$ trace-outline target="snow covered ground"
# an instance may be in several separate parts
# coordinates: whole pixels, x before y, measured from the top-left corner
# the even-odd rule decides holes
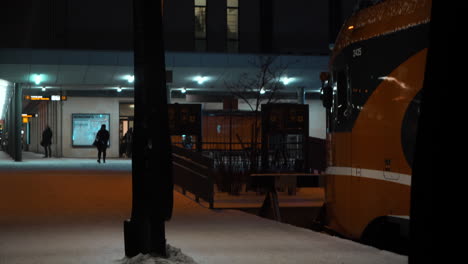
[[[131,198],[131,165],[129,160],[110,160],[105,164],[99,164],[94,160],[72,159],[27,159],[23,163],[13,162],[0,151],[0,264],[91,264],[110,263],[115,264],[146,263],[164,263],[148,256],[141,255],[131,259],[124,258],[123,231],[123,221],[130,216]],[[214,264],[231,263],[254,264],[305,263],[309,264],[374,263],[392,264],[407,263],[407,257],[363,245],[350,241],[262,218],[235,210],[210,210],[196,203],[177,192],[174,192],[175,207],[172,219],[166,223],[166,236],[168,244],[194,260],[197,264]]]

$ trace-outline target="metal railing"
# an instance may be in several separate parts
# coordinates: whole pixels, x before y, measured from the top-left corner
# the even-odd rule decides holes
[[[262,168],[262,152],[260,143],[237,143],[215,142],[202,142],[201,155],[212,160],[212,168],[217,172],[212,175],[214,184],[216,184],[218,190],[222,192],[227,192],[231,194],[239,194],[243,185],[248,190],[255,190],[256,186],[252,185],[252,180],[248,175],[260,172],[266,168],[270,172],[304,172],[304,159],[302,145],[296,142],[271,145],[267,155],[267,160],[268,164]],[[184,149],[184,151],[195,152],[197,146],[192,146],[188,149]],[[174,146],[183,146],[182,142],[174,142]]]
[[[195,152],[175,146],[172,146],[172,157],[174,185],[175,184],[182,188],[184,195],[186,190],[194,194],[197,202],[199,202],[199,197],[209,203],[210,208],[213,208],[214,198],[214,175],[215,171],[213,167],[213,160],[207,157],[203,156],[199,153]]]

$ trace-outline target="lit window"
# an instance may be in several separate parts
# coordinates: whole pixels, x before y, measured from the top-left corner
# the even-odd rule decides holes
[[[239,51],[238,50],[239,31],[238,27],[239,9],[239,5],[238,0],[227,0],[227,33],[228,47],[228,51],[235,52]]]
[[[194,0],[195,22],[195,38],[198,39],[205,39],[206,37],[206,0]]]

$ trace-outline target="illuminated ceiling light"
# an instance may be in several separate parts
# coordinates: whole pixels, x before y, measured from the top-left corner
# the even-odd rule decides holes
[[[44,92],[46,91],[46,87],[44,85],[42,88],[43,93]]]
[[[181,91],[182,94],[185,94],[187,92],[186,88],[182,88]]]
[[[121,92],[122,90],[121,86],[120,88],[119,86],[117,89],[117,92]]]
[[[260,94],[265,94],[266,92],[266,90],[262,87],[260,91]]]
[[[202,84],[209,79],[207,78],[209,77],[204,76],[197,76],[195,77],[194,78],[194,82],[195,80],[198,84]]]
[[[284,77],[280,78],[280,80],[284,85],[288,85],[290,83],[295,79],[293,78]]]
[[[43,79],[41,74],[34,74],[32,77],[33,80],[36,85],[39,85],[42,81]]]
[[[133,83],[135,79],[134,75],[127,75],[125,78],[127,79],[128,83]]]
[[[352,25],[350,26],[348,26],[348,30],[350,30],[354,29],[354,26]]]

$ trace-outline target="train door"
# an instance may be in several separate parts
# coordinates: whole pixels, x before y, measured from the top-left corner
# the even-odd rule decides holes
[[[402,107],[398,100],[406,95],[402,92],[402,88],[393,82],[383,81],[380,87],[383,98],[391,98],[394,100],[386,100],[380,109],[381,111],[378,113],[376,118],[385,126],[383,136],[384,144],[385,148],[383,152],[382,163],[382,175],[384,180],[388,182],[397,182],[400,178],[400,173],[399,175],[402,160],[400,159],[401,141],[401,125],[402,121],[399,120],[399,116],[403,116],[402,111]],[[397,73],[400,70],[396,70]]]
[[[348,106],[346,114],[349,123],[350,131],[351,152],[350,157],[351,176],[349,182],[350,193],[349,202],[350,207],[349,210],[350,214],[347,229],[347,234],[352,237],[360,237],[360,231],[365,227],[362,223],[367,223],[366,219],[369,209],[367,206],[368,202],[368,198],[366,195],[367,182],[366,184],[365,179],[367,165],[364,159],[368,152],[369,141],[376,135],[370,135],[369,131],[355,126],[360,112],[358,106],[362,104],[362,91],[366,89],[366,84],[362,79],[369,77],[363,75],[362,68],[360,64],[363,61],[350,60],[347,66],[347,73],[346,77],[348,97],[347,106]],[[354,57],[354,49],[353,51],[353,59]]]
[[[340,231],[346,233],[351,219],[353,198],[354,192],[351,186],[352,176],[352,133],[352,122],[350,122],[351,105],[350,100],[351,100],[348,73],[349,69],[346,65],[335,69],[332,74],[333,103],[330,112],[331,119],[330,122],[330,128],[329,141],[331,145],[332,157],[332,163],[331,161],[332,170],[327,181],[327,206],[332,212],[331,221],[330,225]]]

